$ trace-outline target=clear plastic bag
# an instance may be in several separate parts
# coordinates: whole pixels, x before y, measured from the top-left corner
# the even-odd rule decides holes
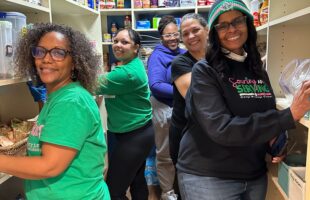
[[[288,64],[287,64],[280,77],[279,82],[281,88],[289,104],[291,104],[295,93],[301,86],[303,81],[310,80],[310,59],[295,59]]]

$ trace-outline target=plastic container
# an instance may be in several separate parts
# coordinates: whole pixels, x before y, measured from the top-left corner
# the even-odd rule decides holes
[[[25,27],[26,27],[26,17],[24,14],[17,12],[0,12],[0,21],[10,21],[12,24],[12,43],[14,47],[16,43],[17,43],[20,37],[21,30]]]
[[[264,0],[264,1],[260,9],[260,24],[263,25],[267,23],[268,22],[269,10],[269,0]]]
[[[158,0],[150,0],[150,7],[153,8],[157,8],[158,6]]]
[[[111,26],[111,34],[112,38],[114,38],[118,29],[117,30],[116,23],[113,22]]]
[[[150,0],[142,0],[142,7],[145,8],[150,8]]]
[[[180,4],[179,2],[180,7],[194,7],[196,4],[196,0],[180,0]]]
[[[153,17],[152,22],[152,28],[154,29],[158,29],[159,22],[161,18],[159,17]]]
[[[127,16],[129,15],[125,16],[124,23],[124,28],[131,28],[131,21],[129,16]]]
[[[150,29],[151,25],[150,26],[150,21],[146,20],[139,20],[137,21],[136,22],[136,28],[139,29]]]
[[[12,23],[7,21],[0,21],[0,79],[2,79],[11,78],[13,73],[12,63],[13,59],[13,55],[12,38]]]
[[[142,0],[134,0],[134,7],[137,8],[142,8],[143,7],[143,3]]]
[[[299,59],[295,59],[286,65],[281,75],[279,80],[279,84],[287,100],[289,105],[292,103],[293,97],[295,93],[300,87],[303,81],[308,80],[310,80],[310,59],[305,59],[303,60]]]
[[[305,200],[305,175],[306,167],[298,167],[291,169],[289,172],[289,176],[288,191],[288,195],[289,199],[294,200]]]
[[[306,155],[304,154],[291,154],[286,157],[284,161],[281,162],[278,166],[278,182],[281,187],[286,194],[287,195],[289,195],[289,174],[290,170],[294,170],[296,168],[300,167],[304,167],[306,163]]]
[[[260,4],[259,0],[252,0],[250,3],[250,9],[254,19],[253,22],[255,27],[256,27],[260,26],[259,15]]]

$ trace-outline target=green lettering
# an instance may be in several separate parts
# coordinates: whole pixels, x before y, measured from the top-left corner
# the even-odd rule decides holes
[[[242,85],[237,85],[236,88],[238,93],[243,93],[243,90]]]

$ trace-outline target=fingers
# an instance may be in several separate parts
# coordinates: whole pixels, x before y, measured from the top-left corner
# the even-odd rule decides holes
[[[283,156],[272,157],[272,163],[278,163],[282,161],[285,157],[285,155],[281,155]]]
[[[294,98],[291,107],[290,107],[292,115],[295,121],[296,121],[303,117],[306,112],[310,110],[310,80],[308,80],[303,82],[301,87],[300,88],[296,93],[294,96]]]

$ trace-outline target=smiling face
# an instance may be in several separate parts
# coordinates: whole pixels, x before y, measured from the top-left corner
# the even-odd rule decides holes
[[[135,44],[133,40],[131,39],[129,35],[128,30],[123,30],[119,32],[118,33],[115,37],[114,36],[112,48],[114,56],[120,61],[122,61],[123,64],[127,64],[129,62],[134,58],[137,56],[138,52],[139,45]]]
[[[221,31],[217,31],[219,38],[221,46],[228,50],[237,54],[242,55],[243,53],[243,46],[245,43],[248,37],[248,31],[247,27],[246,22],[245,23],[236,25],[234,26],[230,24],[227,30]],[[239,18],[243,16],[242,13],[236,10],[232,10],[224,13],[219,16],[218,20],[218,24],[225,23],[230,23]]]
[[[62,61],[55,61],[51,56],[49,52],[42,58],[34,58],[35,62],[36,69],[40,78],[46,85],[48,92],[49,93],[53,92],[71,82],[71,72],[73,69],[73,65],[72,58],[68,53]],[[56,32],[50,32],[42,36],[37,46],[43,47],[48,50],[55,48],[63,49],[69,51],[70,51],[69,46],[69,42],[67,38],[63,34]]]
[[[184,44],[190,53],[196,53],[204,50],[206,47],[208,32],[207,28],[202,26],[197,19],[188,19],[181,23],[181,33],[183,41]]]
[[[179,45],[180,38],[177,25],[173,23],[169,23],[164,29],[161,37],[162,43],[165,46],[171,50],[176,50],[178,47],[178,43]]]

